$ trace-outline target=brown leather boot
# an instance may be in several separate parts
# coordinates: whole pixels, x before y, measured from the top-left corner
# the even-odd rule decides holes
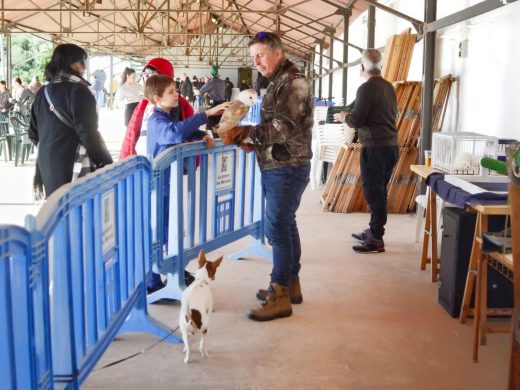
[[[291,304],[301,304],[303,301],[299,279],[297,278],[289,283],[289,293]],[[267,289],[259,289],[256,295],[257,299],[262,300],[260,301],[265,301],[268,294],[271,290],[271,286]]]
[[[292,315],[292,309],[289,294],[289,288],[273,282],[270,286],[271,291],[267,294],[266,301],[262,303],[260,307],[246,311],[248,318],[257,321],[269,321],[274,319],[287,317]]]

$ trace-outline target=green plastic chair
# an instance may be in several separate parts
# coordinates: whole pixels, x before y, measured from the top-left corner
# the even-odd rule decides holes
[[[29,156],[33,146],[28,136],[28,124],[25,124],[21,114],[16,112],[12,112],[9,118],[9,122],[14,132],[14,144],[11,145],[12,149],[14,148],[15,156],[15,166],[18,166],[19,161],[21,160],[21,164],[23,165]]]
[[[12,154],[11,150],[12,140],[14,137],[14,135],[9,133],[9,124],[7,116],[3,114],[0,114],[0,155],[3,154],[6,162],[12,160]]]

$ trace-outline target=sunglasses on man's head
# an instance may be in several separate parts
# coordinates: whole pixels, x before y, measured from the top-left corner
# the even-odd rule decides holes
[[[258,32],[255,36],[255,38],[260,39],[268,38],[272,38],[270,33],[266,32]]]
[[[265,39],[275,43],[275,45],[281,49],[283,49],[279,37],[269,32],[261,31],[263,32],[259,32],[253,37],[256,39]]]

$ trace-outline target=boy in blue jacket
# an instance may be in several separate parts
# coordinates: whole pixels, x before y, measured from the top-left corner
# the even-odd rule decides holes
[[[147,132],[147,154],[150,158],[154,158],[164,150],[174,145],[182,143],[203,140],[207,142],[208,148],[212,148],[216,142],[208,133],[197,129],[207,123],[208,117],[220,115],[232,103],[225,103],[210,109],[203,113],[199,113],[184,119],[179,102],[179,95],[173,79],[164,75],[153,75],[146,81],[144,95],[154,106],[153,113],[148,119]],[[159,274],[154,273],[147,287],[149,294],[164,287]],[[169,190],[165,195],[165,212],[168,213],[169,199]],[[168,221],[165,220],[165,242],[168,234]]]

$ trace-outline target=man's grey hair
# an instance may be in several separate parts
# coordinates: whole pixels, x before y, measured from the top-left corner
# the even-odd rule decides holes
[[[375,49],[367,49],[362,51],[361,63],[363,64],[365,72],[371,75],[381,75],[382,63],[383,63],[382,59],[382,55],[379,50]]]

